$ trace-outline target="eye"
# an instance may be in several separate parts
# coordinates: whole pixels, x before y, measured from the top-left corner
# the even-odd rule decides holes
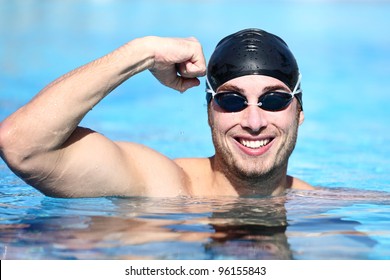
[[[293,98],[293,97],[290,93],[284,92],[268,92],[260,97],[258,101],[262,103],[261,109],[262,108],[269,111],[277,111],[282,110],[288,106],[291,102]]]
[[[217,94],[216,94],[214,98],[216,103],[224,110],[230,112],[237,112],[242,110],[247,106],[247,102],[246,98],[242,95],[236,92],[222,92]]]

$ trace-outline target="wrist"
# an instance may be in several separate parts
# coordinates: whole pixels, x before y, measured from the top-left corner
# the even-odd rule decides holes
[[[145,37],[137,38],[131,41],[125,45],[128,47],[130,57],[138,60],[138,64],[143,66],[140,71],[149,69],[153,67],[155,60],[156,46],[159,46],[155,39],[158,37],[152,36],[147,36]]]
[[[148,69],[154,65],[154,52],[153,45],[151,37],[144,37],[140,38],[137,38],[130,41],[121,47],[117,50],[120,54],[118,58],[120,63],[122,64],[122,68],[121,73],[126,73],[131,76]]]

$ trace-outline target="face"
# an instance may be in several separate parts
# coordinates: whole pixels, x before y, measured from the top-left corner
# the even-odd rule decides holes
[[[209,113],[209,122],[212,132],[212,136],[216,152],[215,157],[215,164],[227,174],[247,179],[271,176],[277,172],[286,172],[288,160],[295,146],[297,135],[298,126],[303,122],[304,116],[297,103],[298,102],[295,97],[291,104],[285,109],[273,112],[264,110],[255,105],[250,105],[240,112],[226,112],[215,103],[214,99],[210,102]],[[228,91],[235,91],[246,97],[249,104],[257,104],[260,96],[270,91],[292,92],[283,82],[274,78],[260,75],[247,75],[230,80],[217,89],[217,93]]]

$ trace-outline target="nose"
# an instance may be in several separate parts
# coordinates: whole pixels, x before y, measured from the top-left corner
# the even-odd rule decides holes
[[[267,119],[266,112],[260,108],[256,105],[249,105],[248,107],[243,110],[243,114],[241,122],[242,127],[248,129],[253,132],[259,132],[260,130],[268,125],[268,121]]]

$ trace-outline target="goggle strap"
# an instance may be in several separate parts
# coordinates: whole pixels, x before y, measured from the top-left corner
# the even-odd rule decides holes
[[[302,75],[300,74],[299,73],[297,82],[293,90],[292,94],[293,96],[298,93],[302,91],[301,90],[297,91],[298,87],[300,86],[301,80]]]
[[[216,93],[213,89],[209,81],[208,76],[206,73],[206,83],[208,87],[206,90],[207,93],[211,93],[212,95],[213,98],[216,94]]]

